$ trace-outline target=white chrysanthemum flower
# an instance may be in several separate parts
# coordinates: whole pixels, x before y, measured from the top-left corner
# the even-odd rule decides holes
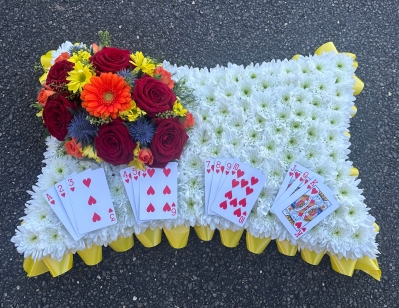
[[[68,52],[68,54],[70,50],[73,45],[70,41],[66,41],[59,46],[57,50],[52,52],[52,56],[51,63],[53,66],[55,62],[54,61],[64,52]]]
[[[311,110],[308,105],[300,103],[294,103],[292,107],[292,111],[293,119],[294,119],[301,122],[305,121],[306,119],[310,117],[310,110]]]
[[[375,237],[377,233],[373,230],[373,226],[362,226],[354,231],[349,240],[351,250],[348,254],[348,258],[353,259],[359,259],[363,257],[363,256],[367,256],[372,259],[376,259],[376,256],[379,252],[377,248],[377,244],[375,242]]]
[[[327,228],[327,233],[325,238],[323,244],[325,244],[326,250],[338,255],[338,257],[347,257],[347,253],[350,249],[350,237],[352,234],[351,230],[339,225],[335,225]]]
[[[332,60],[334,61],[334,65],[337,71],[346,75],[354,76],[355,68],[353,65],[354,60],[351,57],[344,54],[339,54]]]
[[[275,80],[273,77],[267,75],[263,75],[255,81],[255,83],[254,88],[260,90],[260,91],[264,91],[268,89],[270,89],[274,86],[276,81]]]
[[[15,244],[18,252],[25,255],[23,256],[26,258],[30,256],[33,260],[37,260],[43,257],[42,251],[46,244],[46,243],[38,231],[35,232],[28,229],[24,226],[17,226],[16,234],[12,237],[11,241]]]

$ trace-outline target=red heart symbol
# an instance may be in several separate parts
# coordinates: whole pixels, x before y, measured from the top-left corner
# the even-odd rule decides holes
[[[220,171],[218,168],[216,171],[217,175]]]
[[[300,174],[299,172],[295,172],[295,178],[297,178],[301,175]]]
[[[313,205],[315,202],[315,200],[311,200],[310,203],[310,205]]]
[[[207,169],[207,171],[209,174],[211,170],[209,169]]]
[[[303,227],[302,230],[304,233],[306,231],[306,227]]]
[[[108,212],[111,213],[113,212],[113,209],[111,208],[110,207]]]
[[[229,199],[233,198],[232,197],[232,191],[231,190],[229,191],[226,193],[225,192],[225,197]]]
[[[232,188],[234,188],[239,185],[239,181],[235,179],[233,179],[232,182]]]
[[[147,172],[149,174],[150,178],[154,175],[155,171],[155,169],[148,169]]]
[[[221,168],[222,173],[223,172],[224,172],[225,167],[223,165]]]
[[[65,197],[65,193],[64,192],[60,194],[62,195],[60,196]]]
[[[155,193],[155,191],[152,186],[150,186],[147,191],[147,195],[154,195]]]
[[[307,184],[309,180],[307,179],[305,179],[305,184]]]
[[[142,175],[145,179],[146,176],[146,173],[142,173]]]
[[[239,169],[237,172],[237,178],[239,178],[245,174],[245,172]]]
[[[132,179],[132,176],[130,172],[129,174],[129,178]]]
[[[166,185],[163,191],[163,194],[170,194],[171,192],[170,188]]]
[[[251,184],[252,186],[258,183],[259,179],[253,176],[252,178],[251,176]]]
[[[125,182],[128,183],[129,183],[129,179],[125,179]]]
[[[243,206],[241,207],[246,207],[246,198],[244,198],[239,201],[239,205]]]
[[[176,205],[173,201],[172,206],[172,207],[176,207]]]
[[[163,174],[164,173],[167,178],[169,174],[170,174],[171,170],[170,168],[164,168],[163,170]]]
[[[56,201],[52,200],[49,202],[54,205],[56,203],[54,202]]]
[[[311,194],[317,194],[318,193],[318,189],[317,188],[313,188],[311,192]]]
[[[241,182],[241,186],[242,188],[248,185],[249,182],[244,179],[242,179]]]
[[[236,172],[234,171],[232,171],[233,176]]]
[[[234,207],[238,206],[237,205],[237,200],[235,197],[234,199],[230,201],[230,205],[232,205]]]
[[[96,199],[94,197],[90,196],[88,200],[88,205],[90,205],[90,206],[94,204],[96,204]]]
[[[289,172],[289,175],[292,176],[293,174],[293,172]]]
[[[138,178],[138,176],[134,176],[134,179],[137,180]]]
[[[92,219],[93,222],[96,222],[101,220],[101,217],[96,213],[94,213]]]
[[[304,213],[303,212],[299,212],[298,214],[301,218],[302,217]]]
[[[147,208],[146,211],[149,212],[155,212],[155,210],[154,206],[150,203]]]
[[[301,176],[300,179],[301,183],[303,180],[303,178]]]
[[[251,194],[254,190],[254,189],[248,186],[246,188],[246,194],[247,196]]]
[[[229,174],[229,171],[226,171],[226,175]]]
[[[73,187],[69,188],[72,190],[70,191],[74,191],[75,188]]]
[[[219,206],[221,207],[219,208],[227,209],[227,204],[226,200],[222,202],[221,202]]]
[[[211,166],[212,171],[214,171],[214,165]]]
[[[166,202],[163,208],[163,211],[166,212],[170,212],[171,210],[171,208],[169,204],[167,203],[169,202]]]
[[[296,222],[295,225],[295,226],[298,230],[302,225],[302,222]]]
[[[247,215],[246,211],[242,213],[244,217],[245,216]]]
[[[239,209],[236,209],[233,213],[235,216],[240,217],[241,215],[241,208],[237,208]]]
[[[91,179],[89,178],[83,180],[83,184],[88,187],[89,187],[91,183]]]
[[[307,185],[307,188],[310,189],[312,187],[309,183],[309,185]]]

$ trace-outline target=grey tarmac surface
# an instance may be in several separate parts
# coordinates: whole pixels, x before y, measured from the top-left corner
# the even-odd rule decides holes
[[[1,202],[0,285],[1,307],[342,307],[398,307],[398,208],[399,184],[398,132],[399,112],[398,97],[399,21],[397,0],[333,1],[329,0],[285,1],[192,0],[188,1],[59,1],[13,1],[0,0],[0,56],[1,64],[0,101],[0,139],[1,163],[0,190]],[[217,232],[212,242],[201,242],[192,230],[187,248],[178,250],[171,248],[164,237],[160,246],[147,250],[137,240],[133,249],[125,253],[118,253],[104,247],[103,262],[90,268],[76,256],[72,270],[55,279],[48,274],[28,279],[22,267],[23,258],[10,241],[29,197],[27,193],[40,173],[45,149],[42,126],[30,105],[35,101],[38,90],[37,74],[32,67],[46,51],[57,48],[64,40],[96,42],[98,30],[108,30],[112,35],[112,46],[136,50],[181,65],[211,67],[229,63],[245,64],[288,58],[298,53],[307,55],[327,41],[333,41],[340,51],[350,51],[357,55],[359,67],[356,73],[365,83],[365,89],[355,101],[359,113],[351,120],[351,159],[360,171],[361,185],[367,203],[381,228],[377,239],[381,254],[378,259],[383,275],[380,283],[359,270],[350,278],[332,271],[328,257],[324,257],[320,265],[314,267],[304,262],[299,256],[287,257],[279,253],[273,241],[262,255],[251,254],[246,248],[244,238],[235,250],[223,247]]]

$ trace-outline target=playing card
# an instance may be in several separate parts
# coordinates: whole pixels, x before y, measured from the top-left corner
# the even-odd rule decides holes
[[[240,166],[241,163],[239,159],[231,158],[229,158],[224,160],[224,166],[218,189],[216,193],[217,194],[219,193],[220,189],[223,185],[226,180],[237,176],[237,170],[239,170]]]
[[[148,167],[146,171],[142,171],[139,180],[140,191],[139,206],[139,218],[142,220],[165,219],[173,219],[177,217],[177,178],[178,174],[177,169],[178,164],[175,162],[169,162],[165,168],[152,168]]]
[[[77,226],[79,233],[85,233],[115,224],[117,221],[109,189],[103,168],[99,168],[88,173],[81,173],[67,178],[70,199]]]
[[[220,182],[222,178],[225,167],[224,164],[225,166],[226,159],[218,158],[214,159],[214,163],[211,167],[212,178],[212,182],[210,186],[209,198],[208,200],[209,204],[212,204],[213,200],[214,200],[219,187]],[[212,214],[209,209],[209,205],[208,208],[208,214]]]
[[[204,164],[205,170],[205,212],[208,213],[209,201],[209,196],[211,188],[212,182],[212,177],[213,173],[212,168],[214,169],[214,159],[212,158],[205,160],[205,166]]]
[[[258,170],[253,168],[246,164],[242,164],[237,171],[237,176],[225,181],[214,201],[211,207],[212,212],[225,218],[239,226],[243,226],[251,211],[259,195],[267,180],[267,177]]]
[[[139,172],[137,169],[130,167],[126,167],[128,168],[121,169],[120,172],[124,186],[136,220],[139,224],[145,221],[143,221],[139,219],[139,206],[138,208],[139,200],[139,182],[138,184],[139,176]],[[136,197],[134,191],[135,189],[136,191],[137,196],[137,200],[136,202]]]
[[[276,215],[295,239],[300,238],[327,216],[340,206],[334,197],[333,192],[323,183],[315,183],[304,186],[281,203],[275,210]]]
[[[293,162],[290,167],[284,179],[280,189],[271,207],[272,213],[278,205],[282,201],[286,199],[290,196],[303,185],[308,183],[310,181],[315,178],[320,182],[324,182],[324,178],[308,169],[294,162]]]
[[[64,226],[73,238],[76,241],[80,239],[83,235],[77,234],[67,214],[59,196],[56,189],[56,186],[52,186],[52,187],[43,193],[43,197],[45,198],[49,205],[53,210]]]

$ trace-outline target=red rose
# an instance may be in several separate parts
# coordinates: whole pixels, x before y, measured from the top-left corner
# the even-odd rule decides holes
[[[114,121],[100,126],[98,133],[94,140],[95,146],[97,153],[98,157],[102,158],[106,162],[110,163],[114,165],[127,164],[133,160],[133,152],[136,146],[132,139],[126,126],[119,120],[114,120]]]
[[[90,60],[95,67],[98,72],[111,72],[115,73],[119,71],[124,68],[127,69],[130,67],[130,51],[111,47],[105,47],[99,51],[92,56]]]
[[[68,131],[68,126],[73,117],[68,109],[72,109],[76,110],[76,104],[68,100],[62,95],[55,95],[48,98],[47,102],[43,110],[43,118],[46,127],[51,135],[58,139],[58,140],[63,141]]]
[[[151,77],[144,77],[137,80],[136,81],[133,94],[133,98],[139,108],[145,111],[149,117],[154,117],[157,113],[172,110],[174,104],[176,100],[176,96],[173,92],[167,85],[156,79]]]
[[[172,160],[180,158],[184,146],[189,137],[180,122],[178,118],[172,118],[168,119],[160,119],[155,122],[157,126],[155,134],[152,141],[151,148],[154,159],[154,164],[160,167],[164,167],[166,164]]]
[[[62,86],[66,85],[69,81],[66,80],[66,77],[68,77],[68,72],[72,70],[75,64],[66,60],[62,60],[57,62],[50,68],[50,69],[47,76],[46,83],[49,86],[54,90],[56,91],[60,91]]]

